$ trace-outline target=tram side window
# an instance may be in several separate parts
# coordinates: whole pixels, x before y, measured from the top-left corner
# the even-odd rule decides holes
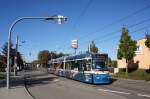
[[[82,64],[82,66],[84,71],[87,71],[86,64],[86,63],[83,59]]]
[[[82,62],[83,61],[79,61],[77,62],[78,64],[78,69],[79,71],[83,71]]]
[[[72,63],[71,70],[78,70],[78,64],[74,61],[70,62]]]
[[[86,67],[87,71],[90,71],[91,69],[91,60],[87,60],[86,63]]]
[[[68,70],[77,70],[77,66],[79,66],[74,63],[76,62],[66,62],[66,64],[65,69]]]
[[[88,60],[84,60],[82,63],[82,64],[84,71],[90,71],[91,69],[91,61]]]
[[[70,70],[70,63],[68,62],[66,62],[65,70],[66,68],[66,70]]]

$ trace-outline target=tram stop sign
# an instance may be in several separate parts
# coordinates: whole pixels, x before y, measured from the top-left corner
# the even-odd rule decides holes
[[[71,46],[72,48],[77,49],[78,47],[78,41],[76,40],[71,40]]]

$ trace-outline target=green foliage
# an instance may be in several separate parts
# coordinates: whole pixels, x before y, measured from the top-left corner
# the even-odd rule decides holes
[[[93,40],[90,45],[90,52],[94,53],[98,53],[98,48],[96,46],[95,42]]]
[[[40,51],[38,55],[38,60],[32,62],[35,64],[40,64],[45,67],[46,67],[49,60],[59,58],[57,57],[61,57],[66,55],[68,54],[61,53],[63,52],[58,53],[54,51],[49,52],[48,50],[42,50],[44,51]]]
[[[113,67],[117,68],[117,61],[116,60],[112,60],[111,65]]]
[[[125,58],[127,61],[127,63],[130,59],[131,61],[135,55],[136,47],[136,41],[133,41],[129,35],[129,33],[127,32],[129,32],[127,28],[123,27],[122,29],[122,33],[119,46],[117,56],[118,60],[119,59]]]
[[[112,61],[110,57],[108,57],[107,62],[107,66],[111,67],[112,63]]]
[[[48,50],[42,50],[44,51],[40,51],[38,55],[38,59],[41,65],[42,64],[44,67],[47,66],[47,63],[50,58],[50,54]]]
[[[7,62],[7,55],[8,47],[8,43],[7,42],[3,45],[2,50],[2,60],[5,66],[6,66]],[[11,67],[12,66],[14,65],[14,60],[15,50],[13,49],[13,45],[14,44],[10,43],[10,58],[12,61]]]
[[[23,62],[24,64],[22,56],[20,52],[17,52],[17,64],[19,68],[23,68],[24,65]]]
[[[6,67],[7,61],[7,57],[8,45],[7,44],[9,43],[5,43],[2,48],[2,55],[0,55],[0,66],[1,70],[3,70],[4,71]],[[16,50],[16,49],[13,48],[13,44],[11,42],[10,44],[10,58],[12,62],[11,66],[13,67],[14,65],[14,58]],[[20,52],[17,52],[17,63],[20,68],[23,67],[23,60],[21,55]]]
[[[5,75],[0,73],[0,80],[5,79],[6,76]]]
[[[4,56],[0,55],[0,72],[5,72],[5,70],[6,64],[4,62],[3,57]]]
[[[145,44],[150,50],[150,35],[147,34],[145,38],[146,38]]]
[[[55,59],[63,56],[66,56],[69,55],[62,52],[59,53],[55,51],[51,51],[50,53],[51,57],[51,59]]]
[[[137,80],[143,80],[150,81],[150,73],[147,73],[146,70],[141,69],[137,69],[139,70],[136,70],[132,72],[130,72],[127,76],[126,73],[123,71],[118,71],[120,72],[116,74],[117,77],[124,78],[132,79]]]

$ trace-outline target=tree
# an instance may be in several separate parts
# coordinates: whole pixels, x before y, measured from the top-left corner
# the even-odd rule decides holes
[[[7,62],[7,55],[8,47],[8,43],[7,42],[3,45],[2,50],[2,55],[5,66],[6,66]],[[14,44],[10,43],[10,57],[11,63],[11,67],[13,67],[14,63],[14,61],[15,49],[13,49],[13,45]]]
[[[5,64],[3,58],[3,57],[0,53],[0,72],[4,70],[1,69],[5,69]]]
[[[148,34],[146,34],[146,38],[145,36],[146,39],[145,44],[150,50],[150,35]]]
[[[107,66],[111,67],[112,63],[112,61],[110,57],[108,57],[107,62]]]
[[[64,56],[69,55],[62,52],[59,53],[55,51],[51,51],[50,54],[50,59],[54,59]]]
[[[117,61],[116,60],[112,60],[112,64],[111,65],[112,67],[117,68]]]
[[[5,43],[2,48],[1,62],[2,60],[5,67],[6,69],[7,61],[7,55],[8,47],[7,43]],[[14,65],[14,60],[16,49],[13,48],[13,44],[11,42],[10,44],[10,53],[11,67],[15,66]],[[20,69],[21,68],[23,67],[23,60],[21,55],[20,52],[17,52],[17,63]]]
[[[24,62],[22,56],[20,52],[17,52],[17,64],[19,68],[19,69],[23,69],[24,67]]]
[[[93,40],[90,45],[90,52],[94,53],[98,53],[98,48],[96,46],[95,42]]]
[[[41,65],[45,67],[47,66],[48,61],[51,57],[51,56],[48,50],[42,50],[44,51],[40,51],[38,55],[38,59]]]
[[[130,36],[129,37],[129,32],[127,28],[123,27],[122,29],[122,33],[119,46],[118,47],[117,58],[120,59],[124,58],[125,59],[127,64],[126,69],[126,73],[128,73],[128,62],[133,59],[134,55],[135,57],[136,45],[136,41],[132,40]]]

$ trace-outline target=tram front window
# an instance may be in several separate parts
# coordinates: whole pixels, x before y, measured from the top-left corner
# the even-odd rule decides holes
[[[105,62],[103,61],[93,61],[93,69],[99,70],[103,70],[105,67]]]

